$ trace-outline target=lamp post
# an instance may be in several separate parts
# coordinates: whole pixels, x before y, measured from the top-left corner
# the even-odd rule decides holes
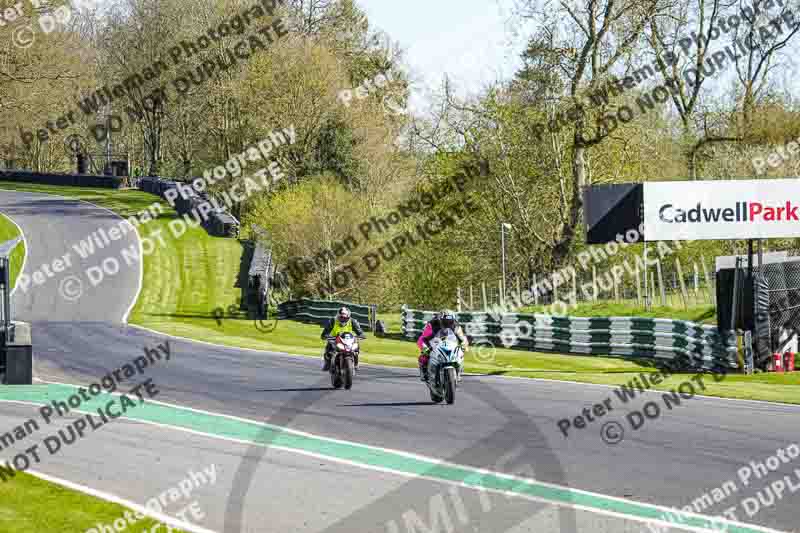
[[[505,229],[511,229],[513,225],[506,223],[501,223],[501,255],[502,277],[502,302],[505,303],[506,293],[506,265],[505,242]]]

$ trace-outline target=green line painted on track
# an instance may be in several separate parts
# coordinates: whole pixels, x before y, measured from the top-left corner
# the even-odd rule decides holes
[[[123,418],[186,429],[214,437],[226,438],[302,452],[311,453],[368,467],[374,467],[404,475],[421,476],[443,481],[459,483],[478,489],[495,490],[532,497],[555,504],[574,505],[590,510],[612,513],[633,519],[670,522],[665,510],[648,504],[612,498],[601,495],[548,484],[529,479],[507,477],[500,474],[480,471],[471,467],[440,463],[434,459],[428,459],[356,443],[345,442],[291,431],[278,426],[233,418],[222,415],[200,412],[185,408],[146,402],[140,405],[137,397],[131,395],[137,406],[128,410]],[[55,384],[26,386],[13,386],[0,388],[0,401],[18,401],[43,405],[55,400],[65,401],[69,396],[78,392],[78,387]],[[671,527],[689,527],[714,531],[725,531],[733,533],[754,533],[774,530],[717,520],[698,515],[690,516],[674,511],[677,520]],[[108,403],[113,397],[105,392],[88,401],[84,401],[79,409],[86,412],[94,412]]]

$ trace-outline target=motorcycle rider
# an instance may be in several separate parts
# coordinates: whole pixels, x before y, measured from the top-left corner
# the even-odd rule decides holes
[[[426,323],[417,341],[417,344],[420,352],[418,358],[418,362],[421,381],[427,381],[427,367],[429,358],[428,354],[429,348],[424,340],[427,337],[432,337],[435,331],[441,330],[441,324],[440,319],[442,313],[437,311],[433,313],[432,319]]]
[[[351,317],[351,311],[346,307],[341,307],[335,317],[330,319],[328,323],[323,330],[321,337],[322,340],[326,340],[330,337],[335,337],[342,333],[348,332],[353,333],[361,339],[365,338],[363,331],[359,323],[356,319]],[[328,340],[326,346],[324,353],[324,362],[323,371],[329,371],[331,366],[331,359],[336,349],[334,340]],[[356,357],[355,366],[357,370],[358,367],[358,361]]]
[[[427,323],[422,333],[417,342],[421,352],[418,359],[421,381],[427,382],[429,378],[428,373],[428,367],[430,348],[430,342],[441,329],[452,329],[459,341],[459,343],[465,353],[468,349],[468,340],[461,326],[456,319],[455,314],[450,311],[445,309],[438,313],[434,313],[433,319]]]

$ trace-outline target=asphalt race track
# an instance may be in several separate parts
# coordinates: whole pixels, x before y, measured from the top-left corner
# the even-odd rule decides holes
[[[609,387],[490,376],[465,376],[454,406],[432,405],[415,371],[362,365],[352,391],[332,391],[318,359],[218,347],[177,339],[125,325],[124,318],[139,290],[141,263],[121,264],[120,272],[92,288],[84,270],[138,243],[132,233],[82,262],[70,246],[97,229],[113,227],[120,220],[110,212],[84,203],[46,195],[0,191],[0,211],[13,219],[25,233],[28,249],[24,272],[28,273],[72,250],[73,267],[27,292],[17,289],[13,297],[14,318],[32,323],[36,378],[42,381],[86,386],[143,354],[143,349],[168,341],[172,357],[146,368],[146,374],[158,387],[157,401],[178,406],[141,407],[141,420],[116,420],[35,465],[34,470],[94,488],[139,504],[178,484],[188,473],[215,465],[218,478],[165,510],[172,515],[195,499],[204,514],[201,519],[185,518],[207,530],[231,532],[387,532],[426,531],[537,532],[708,531],[700,526],[649,529],[642,516],[661,516],[661,507],[683,507],[732,479],[739,490],[702,512],[714,516],[735,505],[739,522],[788,532],[798,527],[800,496],[787,490],[770,505],[767,496],[750,518],[740,502],[785,476],[800,486],[800,456],[744,486],[736,472],[751,461],[761,462],[800,440],[800,407],[695,397],[633,432],[623,416],[631,409],[640,409],[648,399],[636,398],[622,408],[614,397],[614,411],[583,429],[572,429],[566,439],[556,423],[614,395]],[[501,489],[524,497],[474,489],[475,475],[466,480],[455,472],[466,468],[480,477],[479,469],[536,480],[530,483],[517,480]],[[0,428],[4,432],[36,414],[37,406],[6,401],[14,397],[0,395]],[[83,295],[71,302],[59,294],[59,280],[71,274],[82,280]],[[601,437],[602,424],[618,420],[626,430],[623,441],[607,445]],[[59,428],[56,423],[0,453],[5,459]],[[430,457],[448,462],[435,468],[420,469]],[[758,531],[762,529],[729,526],[728,531]],[[80,415],[59,418],[61,426]],[[660,400],[661,394],[651,393],[646,398]]]

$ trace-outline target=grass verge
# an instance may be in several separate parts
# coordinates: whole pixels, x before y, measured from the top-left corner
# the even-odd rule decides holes
[[[10,258],[10,285],[13,287],[21,270],[25,255],[25,242],[20,242],[11,253]],[[7,216],[0,214],[0,243],[22,236],[17,227]]]
[[[654,306],[646,310],[642,306],[633,303],[598,302],[596,303],[581,303],[567,309],[567,314],[571,316],[590,317],[620,317],[633,316],[649,318],[670,318],[678,320],[684,320],[713,325],[716,324],[716,311],[714,305],[694,305],[687,308],[663,306]],[[529,313],[545,313],[549,311],[549,306],[534,306],[521,309],[520,312]]]
[[[0,484],[0,533],[26,533],[35,531],[82,532],[101,524],[105,524],[113,528],[113,521],[124,517],[126,510],[135,519],[133,512],[122,506],[75,491],[22,472],[17,472],[13,479]],[[151,531],[158,522],[150,518],[145,517],[137,521],[130,528],[136,531]],[[156,531],[167,531],[163,526]]]
[[[319,326],[289,321],[270,322],[266,332],[262,324],[247,319],[238,306],[243,280],[239,279],[240,268],[247,270],[247,265],[241,265],[243,246],[236,240],[209,236],[202,228],[190,229],[178,239],[174,237],[166,225],[177,216],[174,211],[156,196],[139,191],[116,191],[101,189],[83,189],[0,182],[0,188],[46,192],[87,200],[128,216],[157,201],[166,207],[164,215],[140,228],[142,237],[160,229],[166,244],[144,258],[144,287],[128,320],[132,323],[170,334],[223,345],[320,357],[322,348]],[[582,356],[499,349],[489,353],[473,349],[466,355],[467,372],[512,376],[542,378],[614,385],[626,383],[640,372],[649,372],[655,369],[640,362],[614,357]],[[789,374],[730,375],[720,383],[707,380],[705,394],[723,397],[800,403],[800,372]],[[412,368],[416,367],[417,348],[413,343],[395,338],[370,338],[362,344],[362,361],[373,364]],[[588,313],[584,316],[631,316],[630,308],[605,303],[579,307],[576,313]],[[685,313],[669,308],[663,316],[698,321],[713,321],[713,307],[697,307]],[[674,376],[656,388],[666,391],[686,380],[688,376]],[[399,333],[399,317],[395,314],[384,317],[392,332]],[[658,316],[660,308],[653,308],[650,316]],[[223,309],[223,316],[215,315],[215,308]]]

